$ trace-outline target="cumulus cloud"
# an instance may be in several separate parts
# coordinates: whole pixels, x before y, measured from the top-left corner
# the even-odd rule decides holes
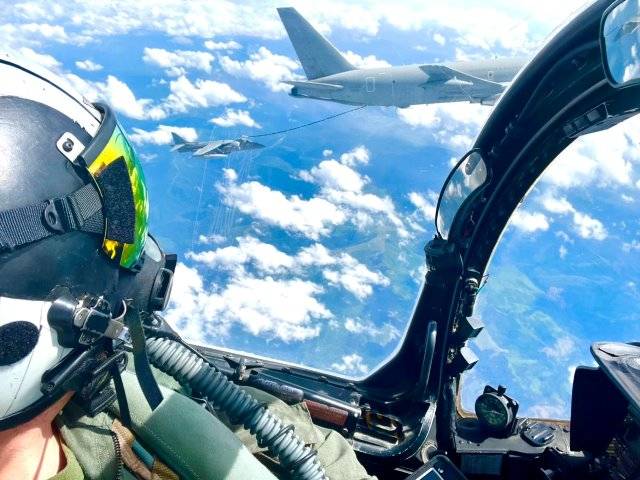
[[[113,75],[108,75],[104,82],[88,82],[81,78],[73,74],[65,74],[66,79],[72,83],[78,91],[91,101],[102,100],[109,104],[116,111],[128,117],[139,120],[147,119],[156,120],[166,117],[166,113],[157,107],[151,99],[142,98],[138,98],[126,83]]]
[[[344,255],[340,260],[340,270],[327,269],[322,272],[324,277],[331,285],[340,285],[361,301],[372,294],[374,285],[387,286],[390,284],[389,279],[380,273],[372,271],[349,255],[343,254]]]
[[[208,40],[204,42],[205,49],[214,50],[237,50],[243,47],[237,42],[232,40],[227,42],[216,42],[212,40]]]
[[[432,37],[434,41],[435,42],[440,45],[443,46],[445,45],[446,41],[446,39],[442,34],[438,33],[434,33]]]
[[[385,60],[377,58],[375,55],[370,55],[362,56],[356,53],[349,50],[350,51],[342,52],[343,56],[347,59],[347,61],[357,68],[373,68],[388,67],[393,66]]]
[[[212,67],[212,63],[215,57],[210,52],[182,50],[169,51],[161,48],[153,48],[145,47],[143,55],[143,61],[148,64],[160,67],[166,69],[167,74],[171,76],[180,76],[185,74],[187,70],[193,69],[202,71],[207,73],[211,73]]]
[[[302,249],[295,255],[286,254],[273,245],[261,241],[253,237],[245,236],[236,239],[238,245],[219,248],[215,250],[187,253],[187,258],[210,268],[229,271],[234,275],[241,276],[250,270],[253,275],[281,275],[286,273],[304,277],[308,276],[318,269],[331,286],[339,286],[352,294],[361,301],[372,294],[374,286],[389,286],[389,279],[379,272],[373,271],[350,255],[345,253],[331,252],[321,244],[316,243]]]
[[[550,165],[542,178],[544,182],[558,188],[564,188],[583,187],[592,185],[605,187],[618,185],[627,186],[632,185],[633,163],[640,163],[640,149],[634,133],[640,128],[640,119],[634,117],[610,129],[581,137],[561,153]]]
[[[384,346],[400,338],[401,332],[394,326],[388,323],[378,326],[371,322],[358,319],[348,318],[344,324],[344,328],[349,332],[357,334],[361,338],[365,338],[380,345]]]
[[[245,126],[251,128],[261,128],[260,124],[255,121],[251,116],[249,111],[245,110],[238,110],[227,108],[223,115],[211,119],[210,122],[221,127],[231,127],[239,125]]]
[[[299,68],[299,64],[292,59],[286,56],[273,53],[265,47],[260,47],[258,51],[251,54],[247,60],[243,61],[235,60],[228,56],[224,56],[220,57],[219,62],[223,70],[232,76],[249,78],[263,83],[272,91],[288,91],[291,87],[281,82],[286,81],[300,79],[303,77],[293,72]]]
[[[517,52],[530,49],[580,4],[583,0],[570,0],[560,3],[549,0],[513,2],[498,0],[491,5],[475,0],[453,0],[432,5],[427,8],[418,0],[395,3],[379,0],[361,0],[354,2],[328,0],[323,3],[304,1],[299,5],[301,13],[325,34],[336,28],[348,29],[352,35],[376,36],[383,24],[402,30],[420,30],[426,27],[443,27],[451,31],[450,37],[458,43],[492,52],[497,48]],[[173,37],[196,37],[247,36],[272,39],[285,37],[286,33],[276,13],[272,11],[265,13],[265,3],[258,0],[239,2],[228,0],[182,2],[178,0],[143,0],[120,4],[114,10],[110,5],[82,0],[74,2],[73,27],[95,36],[119,35],[142,29],[152,32],[160,32]],[[44,0],[30,0],[14,6],[15,19],[62,24],[69,18],[68,12],[58,4]],[[531,31],[529,25],[542,26],[541,30]]]
[[[333,363],[331,366],[334,370],[347,375],[363,375],[369,372],[369,367],[364,363],[363,358],[359,355],[353,352],[353,354],[342,356],[341,362],[337,363]]]
[[[91,72],[99,71],[103,69],[103,66],[88,59],[81,61],[77,61],[76,60],[75,65],[78,69]]]
[[[357,147],[341,157],[342,161],[331,159],[324,160],[310,170],[299,172],[299,178],[316,185],[320,189],[317,194],[308,199],[295,195],[288,196],[256,181],[237,184],[234,171],[230,170],[231,176],[217,186],[225,204],[237,208],[242,212],[270,225],[279,227],[293,233],[298,233],[315,240],[330,233],[334,227],[350,222],[361,229],[376,224],[392,223],[401,238],[406,238],[408,233],[402,220],[397,213],[390,197],[383,197],[364,191],[371,180],[347,165],[369,161],[364,147]]]
[[[342,154],[341,153],[340,160],[341,163],[350,167],[354,167],[358,165],[368,165],[370,158],[370,152],[364,145],[360,145],[349,151]],[[323,151],[323,156],[326,157],[331,156],[333,152],[329,150]]]
[[[61,43],[69,43],[69,37],[64,27],[60,25],[53,25],[46,23],[27,23],[20,25],[20,29],[24,32],[35,33],[47,39]]]
[[[270,225],[274,225],[294,233],[299,233],[316,241],[320,236],[329,234],[334,226],[342,224],[347,220],[346,215],[343,211],[336,209],[334,205],[325,199],[316,197],[306,200],[297,195],[287,196],[281,192],[255,181],[239,184],[232,180],[224,184],[218,184],[217,188],[223,196],[223,200],[226,205],[237,208],[243,213],[254,217]]]
[[[301,171],[299,175],[301,179],[315,184],[320,187],[319,196],[327,200],[338,207],[351,212],[350,218],[353,223],[362,228],[368,227],[375,222],[374,216],[378,218],[382,215],[392,224],[396,227],[398,234],[402,237],[407,237],[408,233],[403,222],[398,215],[392,200],[387,196],[382,197],[374,194],[365,192],[364,188],[370,183],[370,179],[348,165],[363,164],[369,162],[369,153],[362,145],[340,156],[340,161],[333,159],[326,159],[308,171]]]
[[[137,145],[147,144],[160,145],[166,145],[171,144],[173,140],[171,133],[175,132],[189,142],[196,141],[198,136],[194,128],[190,127],[179,127],[164,125],[158,125],[157,129],[152,131],[148,131],[138,128],[133,127],[133,133],[129,135],[129,139]]]
[[[169,85],[170,93],[163,103],[163,108],[173,112],[183,113],[192,108],[205,108],[244,102],[248,99],[245,96],[236,91],[228,84],[212,80],[206,80],[198,79],[193,83],[186,76],[181,76],[176,79],[171,81]]]
[[[575,341],[571,337],[567,336],[562,336],[564,337],[557,338],[553,345],[543,348],[542,350],[545,355],[550,358],[557,361],[565,359],[569,356],[576,350],[576,346]]]
[[[31,48],[27,47],[22,47],[17,50],[25,59],[31,62],[54,71],[58,69],[62,65],[57,59],[50,55],[39,53]]]
[[[573,226],[577,234],[581,237],[586,239],[603,240],[608,237],[608,232],[600,220],[596,219],[589,215],[579,211],[564,197],[555,197],[552,191],[547,191],[541,198],[541,202],[544,208],[549,212],[561,215],[571,215]]]
[[[397,109],[398,118],[405,123],[416,129],[421,129],[439,143],[461,153],[469,149],[491,112],[492,108],[483,105],[462,103],[450,103],[422,105],[415,105],[405,108]]]
[[[529,212],[522,210],[516,210],[511,217],[509,225],[510,225],[526,233],[532,233],[539,230],[544,231],[548,230],[549,226],[549,222],[546,216],[539,212]]]
[[[277,280],[269,276],[260,279],[250,275],[233,276],[225,286],[208,285],[197,270],[180,263],[176,269],[171,303],[165,318],[177,328],[189,340],[204,344],[208,338],[226,337],[233,326],[237,325],[253,335],[276,338],[287,342],[304,340],[318,336],[321,330],[321,321],[332,317],[332,313],[316,298],[324,289],[313,282],[296,279]]]
[[[408,196],[409,200],[416,208],[423,218],[424,220],[431,221],[435,219],[436,210],[438,195],[434,192],[428,192],[426,196],[417,192],[411,192]]]

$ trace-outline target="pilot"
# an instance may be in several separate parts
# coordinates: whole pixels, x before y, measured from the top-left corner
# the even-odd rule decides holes
[[[164,254],[148,233],[148,196],[143,173],[134,151],[108,105],[91,104],[71,90],[61,78],[12,54],[0,54],[0,479],[171,479],[178,478],[273,479],[283,468],[267,456],[248,433],[237,436],[174,380],[149,366],[144,346],[143,316],[166,307],[176,257]],[[303,404],[291,406],[262,391],[247,388],[257,401],[294,428],[298,436],[317,451],[317,459],[330,479],[370,479],[344,438],[338,433],[315,426]],[[127,358],[135,367],[125,368]],[[153,405],[152,396],[161,395]]]

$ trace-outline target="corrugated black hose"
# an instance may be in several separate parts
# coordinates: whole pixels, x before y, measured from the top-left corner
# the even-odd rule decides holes
[[[293,478],[301,480],[328,480],[325,470],[318,460],[315,451],[308,446],[295,434],[291,425],[287,425],[249,394],[231,381],[213,366],[187,347],[170,338],[148,336],[146,342],[148,356],[151,363],[157,368],[173,377],[180,383],[203,395],[217,408],[224,412],[235,423],[240,424],[256,436],[259,446],[267,448],[272,455],[278,459],[283,467],[292,473]]]

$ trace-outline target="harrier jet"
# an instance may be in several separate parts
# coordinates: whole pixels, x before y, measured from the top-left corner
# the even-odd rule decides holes
[[[206,142],[189,142],[175,132],[172,132],[173,142],[173,147],[170,151],[176,151],[180,153],[191,152],[193,156],[208,158],[222,158],[232,153],[247,150],[251,150],[265,148],[262,144],[248,140],[245,136],[238,139],[228,140],[217,140]]]
[[[353,105],[389,106],[406,107],[410,105],[449,102],[470,102],[493,105],[505,88],[504,82],[509,82],[527,61],[523,59],[510,58],[473,61],[371,68],[356,68],[325,38],[312,27],[294,8],[288,7],[277,10],[307,77],[307,81],[286,81],[293,86],[290,94],[295,97],[305,97]]]

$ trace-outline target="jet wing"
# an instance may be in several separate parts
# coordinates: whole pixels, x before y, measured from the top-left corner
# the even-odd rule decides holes
[[[240,150],[246,150],[261,149],[265,147],[265,145],[255,142],[247,140],[242,140],[240,143]]]
[[[421,85],[423,88],[435,83],[444,83],[456,80],[462,85],[466,84],[470,86],[471,85],[488,87],[501,91],[505,88],[499,83],[482,79],[442,65],[423,65],[418,68],[428,75],[428,79],[425,83]]]
[[[201,156],[213,153],[216,150],[222,146],[228,143],[227,141],[213,141],[207,143],[203,146],[195,151],[194,150],[193,156]]]
[[[285,81],[282,82],[291,85],[295,87],[304,88],[320,91],[337,91],[343,89],[343,86],[334,84],[310,81]]]

